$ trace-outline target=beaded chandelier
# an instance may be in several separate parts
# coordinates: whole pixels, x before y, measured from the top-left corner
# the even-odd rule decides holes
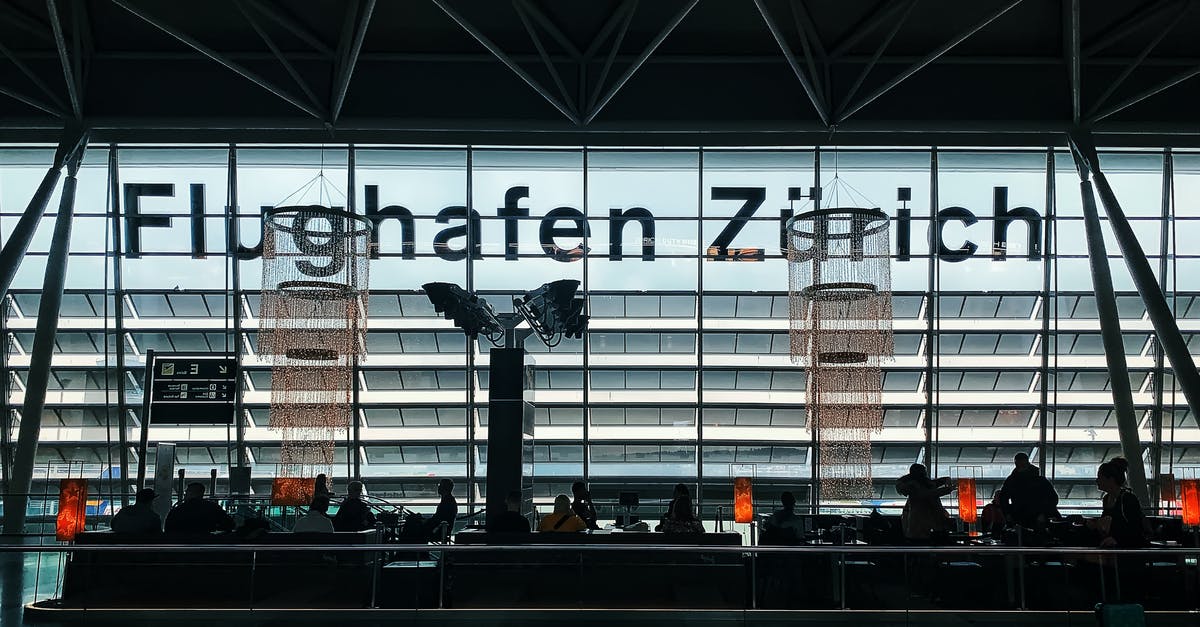
[[[264,215],[263,254],[263,285],[258,344],[259,356],[270,361],[272,373],[269,427],[281,432],[282,441],[279,477],[309,477],[332,471],[336,436],[350,427],[353,416],[353,394],[356,365],[365,354],[368,289],[368,249],[372,225],[364,217],[336,208],[311,205],[276,207]]]
[[[820,494],[832,499],[859,499],[871,496],[871,436],[883,428],[881,364],[894,356],[888,216],[878,209],[828,208],[801,213],[788,222],[789,300],[791,353],[793,362],[805,366],[807,375],[806,397],[809,428],[816,433]]]

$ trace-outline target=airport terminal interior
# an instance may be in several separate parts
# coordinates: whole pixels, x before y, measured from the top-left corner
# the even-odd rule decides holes
[[[1200,180],[1200,13],[1192,0],[896,0],[298,1],[0,0],[0,479],[0,625],[606,624],[1200,625]]]

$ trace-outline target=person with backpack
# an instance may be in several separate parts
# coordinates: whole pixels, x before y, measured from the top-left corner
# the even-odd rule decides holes
[[[538,526],[538,532],[574,532],[586,530],[588,525],[572,511],[570,498],[564,494],[560,494],[554,500],[554,512],[542,518]]]

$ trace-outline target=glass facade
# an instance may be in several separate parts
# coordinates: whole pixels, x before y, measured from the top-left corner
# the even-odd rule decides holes
[[[371,263],[370,327],[358,384],[357,429],[338,450],[338,484],[358,469],[372,493],[418,505],[433,504],[437,479],[455,478],[460,499],[480,504],[487,461],[487,352],[435,313],[419,286],[430,281],[452,281],[485,297],[499,311],[512,311],[511,297],[558,278],[581,280],[591,318],[589,333],[549,350],[533,337],[525,344],[537,366],[535,476],[539,504],[586,478],[598,503],[615,503],[618,490],[637,490],[644,503],[667,497],[676,482],[697,490],[706,516],[732,500],[731,468],[752,465],[760,504],[792,489],[806,503],[815,470],[805,416],[805,374],[788,357],[787,269],[779,237],[786,217],[812,208],[813,188],[823,189],[822,206],[878,206],[892,217],[896,355],[884,375],[885,428],[874,441],[875,505],[899,504],[892,482],[914,462],[927,462],[939,476],[978,466],[986,498],[1009,471],[1013,454],[1023,450],[1055,481],[1068,509],[1099,501],[1092,479],[1097,463],[1120,452],[1084,239],[1078,179],[1069,154],[1045,150],[873,149],[554,149],[451,147],[224,147],[92,146],[80,174],[67,283],[37,459],[35,494],[70,462],[81,462],[86,477],[112,476],[123,455],[136,469],[146,351],[240,353],[246,452],[256,492],[265,492],[279,460],[279,434],[266,425],[271,369],[256,354],[261,266],[261,211],[281,204],[331,204],[365,214],[377,224],[378,255]],[[1200,345],[1200,154],[1149,150],[1104,153],[1101,160],[1195,353]],[[1162,358],[1140,299],[1105,224],[1139,423],[1150,473],[1200,465],[1200,431]],[[15,281],[3,308],[6,445],[15,442],[57,194]],[[176,468],[224,482],[238,458],[233,427],[153,425],[149,441],[176,443]],[[52,148],[0,147],[0,232],[7,238],[51,160]]]

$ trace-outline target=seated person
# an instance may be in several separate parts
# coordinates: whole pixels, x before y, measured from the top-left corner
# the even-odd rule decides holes
[[[673,492],[673,496],[671,500],[668,504],[666,512],[660,520],[659,524],[655,527],[655,531],[664,531],[663,526],[668,519],[672,517],[675,508],[680,497],[690,497],[690,492],[686,484],[680,483],[675,485]]]
[[[690,496],[684,494],[676,497],[673,503],[669,517],[662,522],[662,531],[666,533],[704,533],[705,530],[701,522],[693,513]]]
[[[594,530],[599,529],[597,522],[597,513],[585,483],[581,481],[575,481],[572,486],[572,491],[574,499],[572,503],[572,511],[584,521],[588,528]]]
[[[802,519],[794,512],[796,500],[794,495],[790,491],[786,491],[781,494],[782,509],[775,512],[765,520],[763,524],[761,544],[793,545],[802,543],[804,534]]]
[[[339,506],[339,510],[335,515],[332,522],[335,531],[344,532],[352,532],[373,529],[376,521],[374,515],[366,503],[362,500],[364,486],[361,481],[352,481],[347,486],[347,496]]]
[[[113,533],[126,534],[156,535],[162,533],[162,520],[157,512],[153,510],[152,504],[156,497],[155,490],[148,488],[137,491],[135,498],[135,503],[121,508],[113,518],[110,525]]]
[[[169,512],[165,522],[165,532],[170,533],[203,534],[219,531],[231,531],[236,527],[233,518],[219,505],[215,502],[204,498],[205,489],[203,483],[193,482],[186,486],[184,501],[178,504]]]
[[[542,518],[538,527],[538,532],[572,532],[587,530],[586,523],[572,512],[570,498],[563,493],[555,497],[554,512]]]
[[[507,494],[505,502],[506,510],[487,524],[486,530],[490,533],[528,533],[532,530],[528,519],[520,513],[522,499],[520,491],[512,491]]]
[[[335,532],[332,520],[328,517],[327,512],[330,503],[328,497],[323,495],[317,495],[310,505],[306,514],[297,520],[292,530],[296,533],[306,532],[327,533]]]

